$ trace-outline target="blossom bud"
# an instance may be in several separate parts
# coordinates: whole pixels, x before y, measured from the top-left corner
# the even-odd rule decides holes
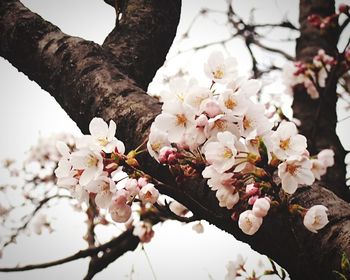
[[[343,3],[340,4],[338,10],[339,8],[339,13],[341,13],[348,14],[349,12],[349,6]]]
[[[208,119],[206,115],[202,114],[196,119],[196,127],[203,127],[207,125],[208,121]]]
[[[251,196],[248,201],[249,206],[250,205],[254,205],[256,201],[259,197],[256,195],[255,196]]]
[[[250,184],[246,186],[246,190],[245,190],[247,195],[252,196],[258,193],[259,192],[259,188],[255,187],[254,183]]]
[[[264,217],[267,215],[268,211],[270,208],[270,202],[269,198],[265,197],[264,198],[260,198],[256,200],[253,206],[253,208],[252,210],[255,216],[263,218]]]
[[[252,210],[247,210],[240,214],[238,223],[239,227],[244,233],[248,235],[252,235],[256,233],[259,229],[262,224],[263,220],[261,217],[258,217],[253,214]]]
[[[321,205],[315,205],[310,208],[305,214],[303,222],[305,227],[310,231],[315,233],[319,230],[326,226],[329,222],[327,214],[328,209],[325,206]]]
[[[316,15],[317,14],[313,14],[309,16],[308,17],[308,21],[311,25],[315,27],[319,27],[321,23],[321,19],[320,16]]]
[[[144,177],[140,177],[137,181],[138,186],[142,188],[143,187],[148,183],[147,180],[148,179]]]

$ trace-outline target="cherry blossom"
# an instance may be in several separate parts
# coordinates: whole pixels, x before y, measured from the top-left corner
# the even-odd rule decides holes
[[[210,55],[206,64],[204,65],[204,69],[206,74],[212,81],[220,83],[226,83],[232,81],[235,76],[237,72],[236,67],[237,63],[235,59],[231,57],[227,58],[226,59],[222,53],[218,51],[213,51]]]
[[[124,222],[124,223],[128,221],[130,219],[132,212],[131,206],[127,204],[127,195],[125,191],[123,190],[119,190],[121,191],[118,191],[114,200],[108,209],[112,219],[116,222],[120,223]]]
[[[159,192],[154,186],[154,184],[150,183],[148,183],[148,184],[141,188],[141,189],[139,192],[139,196],[140,200],[144,203],[149,203],[153,204],[157,201],[159,196]]]
[[[101,150],[107,153],[110,153],[116,149],[117,149],[118,153],[124,154],[125,150],[124,144],[115,137],[116,129],[116,124],[112,119],[110,122],[108,127],[107,123],[101,118],[93,118],[90,123],[89,126],[90,135],[83,136],[77,143],[77,146],[80,148],[85,146],[89,146],[94,149]]]
[[[248,235],[252,235],[256,233],[259,229],[262,224],[263,220],[261,217],[259,217],[255,216],[252,210],[247,210],[240,214],[238,222],[239,227],[244,233]]]
[[[108,208],[112,202],[112,198],[116,191],[116,188],[115,183],[111,178],[107,177],[107,174],[101,174],[103,175],[96,178],[96,179],[92,181],[86,186],[86,190],[90,191],[88,192],[96,193],[95,202],[98,207],[103,208]]]
[[[327,225],[329,221],[328,218],[327,214],[328,210],[325,206],[321,205],[315,205],[310,208],[305,214],[303,222],[306,228],[310,231],[316,233],[321,229]]]
[[[205,147],[205,151],[204,152],[207,162],[210,163],[217,172],[222,173],[233,167],[235,163],[235,157],[237,154],[237,150],[235,146],[235,143],[237,140],[236,136],[229,132],[219,132],[217,135],[217,141],[208,143]]]
[[[298,134],[296,126],[294,123],[290,122],[282,121],[276,131],[271,135],[271,139],[273,146],[272,150],[276,157],[281,160],[284,160],[290,156],[297,155],[301,155],[305,151],[307,146],[306,142],[306,138],[302,135]]]
[[[79,170],[83,170],[79,180],[80,185],[85,186],[102,173],[103,169],[103,158],[99,152],[90,150],[85,148],[72,153],[71,161],[73,168]]]
[[[297,189],[299,184],[311,185],[314,181],[315,178],[311,170],[312,166],[312,162],[304,156],[290,156],[285,162],[281,163],[278,167],[278,175],[281,179],[282,186],[283,190],[289,194],[293,194]]]
[[[239,274],[240,270],[244,267],[245,261],[243,258],[239,253],[237,256],[237,259],[234,261],[229,261],[226,266],[227,272],[225,276],[225,280],[235,280],[237,276],[241,275]]]

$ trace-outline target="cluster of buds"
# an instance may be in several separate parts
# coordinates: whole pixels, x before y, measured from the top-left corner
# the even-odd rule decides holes
[[[324,50],[320,49],[317,54],[313,59],[312,63],[306,63],[298,61],[289,63],[284,66],[283,73],[283,80],[288,90],[292,92],[293,87],[301,83],[305,88],[307,92],[312,99],[318,99],[320,96],[319,90],[326,87],[326,81],[332,67],[337,64],[337,60],[330,56],[326,54]]]
[[[164,102],[161,114],[157,116],[152,126],[147,146],[150,154],[162,164],[169,166],[175,176],[182,179],[199,175],[206,179],[210,189],[215,192],[219,205],[232,211],[232,219],[237,221],[243,232],[250,235],[255,233],[260,227],[271,206],[278,206],[285,197],[294,193],[300,185],[311,185],[316,178],[320,178],[328,167],[333,155],[326,152],[327,162],[310,157],[307,149],[306,138],[298,133],[294,123],[283,121],[275,131],[272,122],[266,117],[263,105],[257,104],[251,98],[260,90],[260,83],[255,80],[238,77],[235,59],[224,57],[223,53],[215,52],[210,55],[204,69],[211,82],[208,87],[202,87],[192,80],[177,79],[170,82],[170,91],[164,95]],[[334,63],[332,58],[320,51],[314,60],[314,75],[322,80],[321,85],[324,86],[325,80],[321,71]],[[296,76],[312,76],[310,68],[300,64]],[[276,170],[282,183],[276,184],[272,176]]]
[[[320,29],[320,30],[324,30],[335,26],[336,22],[341,14],[343,14],[347,16],[350,16],[350,6],[343,3],[339,5],[338,12],[330,15],[326,17],[323,17],[317,14],[313,14],[308,17],[308,22],[313,26]]]

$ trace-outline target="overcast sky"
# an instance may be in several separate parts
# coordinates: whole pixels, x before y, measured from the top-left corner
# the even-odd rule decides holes
[[[78,135],[80,131],[50,95],[41,90],[39,86],[20,73],[5,60],[0,57],[0,91],[0,126],[2,133],[0,139],[0,158],[10,157],[20,161],[25,158],[25,151],[37,141],[39,135],[49,135],[54,132],[70,132]],[[259,257],[251,257],[248,246],[236,241],[229,235],[213,227],[207,226],[204,234],[199,235],[191,230],[191,225],[181,226],[177,223],[170,222],[157,227],[154,240],[145,246],[158,279],[209,279],[209,274],[215,279],[223,279],[226,263],[235,257],[238,252],[250,257],[250,262],[255,263]],[[22,3],[46,19],[59,26],[64,32],[101,43],[113,27],[114,19],[114,11],[101,0],[26,0]],[[1,266],[21,264],[51,260],[68,255],[86,246],[81,237],[85,232],[80,213],[72,213],[71,208],[59,207],[55,213],[58,232],[51,235],[46,233],[42,236],[21,237],[17,246],[10,246],[4,253],[4,257],[0,262]],[[275,21],[285,14],[293,23],[297,24],[297,15],[298,1],[282,0],[237,0],[235,6],[237,12],[246,19],[252,6],[256,8],[255,17],[263,22]],[[140,248],[132,253],[128,253],[97,275],[95,279],[129,279],[128,275],[134,266],[135,273],[133,279],[152,279],[151,271],[144,254]],[[198,20],[191,30],[189,39],[171,50],[168,58],[174,57],[178,49],[185,50],[204,43],[224,38],[229,35],[227,29],[222,27],[223,17],[212,15],[206,18]],[[198,78],[202,77],[203,62],[208,55],[209,50],[204,50],[195,55],[190,52],[169,61],[165,70],[160,70],[149,89],[153,93],[159,93],[163,87],[160,84],[165,76],[173,75],[180,66]],[[87,269],[87,260],[81,260],[66,265],[44,270],[12,274],[0,274],[0,279],[63,279],[81,279]],[[192,19],[203,6],[218,10],[225,10],[225,0],[204,0],[206,1],[184,0],[181,19],[177,34],[182,34],[188,27]],[[248,54],[241,42],[235,40],[227,46],[232,54],[237,57],[241,73],[247,73],[251,66]],[[343,122],[339,127],[345,147],[350,150],[349,137],[345,135],[345,128],[350,122]],[[293,53],[294,45],[283,46],[284,50]],[[175,43],[182,37],[177,36]]]

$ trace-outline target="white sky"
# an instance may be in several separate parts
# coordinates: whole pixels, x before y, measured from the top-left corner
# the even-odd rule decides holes
[[[0,102],[0,126],[2,133],[0,139],[0,158],[13,158],[20,161],[25,158],[25,152],[30,146],[35,144],[39,135],[49,135],[54,132],[71,132],[78,135],[79,130],[50,95],[41,90],[39,86],[20,73],[6,61],[0,58],[1,89]],[[211,226],[205,226],[205,234],[199,235],[191,230],[191,225],[181,226],[173,221],[156,227],[156,235],[152,242],[145,246],[158,279],[209,279],[209,274],[215,279],[223,279],[227,261],[234,258],[238,252],[251,257],[248,246],[236,241],[229,235]],[[101,43],[114,25],[114,11],[101,0],[24,0],[26,6],[60,27],[64,32]],[[59,207],[56,213],[57,221],[55,222],[58,232],[50,235],[46,233],[42,236],[21,237],[17,246],[9,246],[0,262],[0,266],[31,263],[52,260],[71,254],[86,246],[81,237],[84,233],[84,226],[80,215],[64,207]],[[246,18],[253,4],[257,9],[255,18],[268,22],[275,20],[289,11],[288,18],[296,24],[298,1],[280,0],[270,1],[237,0],[235,6],[238,13]],[[128,275],[134,265],[135,273],[133,279],[153,279],[150,268],[143,253],[140,248],[119,259],[102,272],[97,275],[95,279],[129,279]],[[81,279],[87,270],[87,259],[60,266],[43,270],[12,274],[0,274],[0,279],[60,279],[64,277],[68,279]],[[148,91],[158,94],[162,88],[160,84],[164,76],[173,75],[180,66],[199,78],[203,77],[201,71],[209,50],[203,50],[197,54],[187,53],[169,61],[167,70],[160,70]],[[190,34],[190,38],[177,47],[183,50],[228,36],[227,30],[218,24],[223,21],[218,15],[197,21]],[[201,7],[210,7],[217,10],[224,10],[225,1],[206,1],[183,0],[182,18],[177,34],[182,34]],[[248,54],[241,42],[235,40],[227,46],[238,60],[241,73],[247,73],[251,67]],[[345,128],[349,126],[349,122],[342,122],[339,129],[345,148],[350,149],[349,135],[345,135]],[[284,50],[293,53],[294,46],[283,46]],[[168,57],[173,57],[176,52],[173,48]],[[250,258],[251,262],[256,263],[258,257]],[[347,116],[342,111],[340,118]]]

